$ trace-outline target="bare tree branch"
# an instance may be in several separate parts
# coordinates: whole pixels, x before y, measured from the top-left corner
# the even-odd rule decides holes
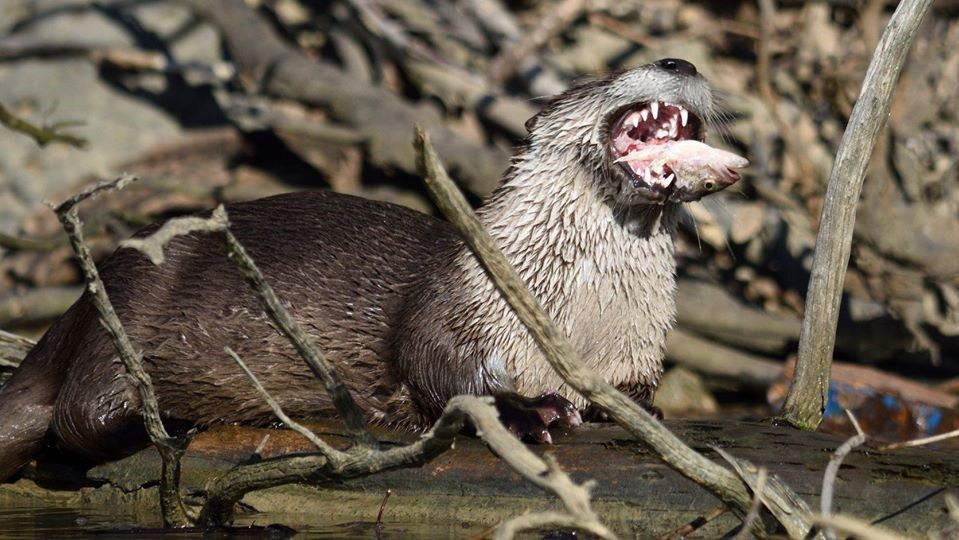
[[[825,469],[820,504],[820,510],[823,517],[827,519],[832,516],[832,505],[835,481],[842,462],[852,449],[864,444],[867,438],[854,415],[849,410],[845,410],[858,434],[850,438],[837,448],[831,457],[829,463]],[[835,540],[835,533],[828,528],[823,532],[828,540]]]
[[[768,472],[765,467],[760,467],[758,472],[756,486],[753,501],[747,514],[743,520],[740,531],[733,537],[733,540],[748,540],[751,536],[750,531],[754,523],[760,516],[760,511],[762,507],[762,497],[766,484]]]
[[[329,445],[306,427],[296,422],[286,415],[279,404],[266,390],[254,374],[238,355],[229,347],[225,347],[225,351],[241,368],[254,385],[261,397],[271,408],[274,414],[288,427],[303,436],[319,449],[321,453],[330,460],[332,455],[338,457],[343,454]]]
[[[813,515],[812,518],[816,524],[836,530],[853,536],[857,538],[867,538],[871,540],[906,540],[905,538],[891,531],[874,526],[855,518],[842,515],[836,515],[829,517]]]
[[[925,14],[931,5],[931,0],[904,0],[896,9],[882,37],[867,71],[860,95],[843,136],[828,184],[816,245],[794,379],[781,414],[786,421],[802,429],[813,430],[819,425],[827,400],[831,364],[845,271],[849,261],[857,204],[862,188],[866,168],[879,133],[887,121],[891,105],[893,90],[913,39]]]
[[[104,191],[121,188],[137,178],[128,175],[124,175],[111,182],[101,182],[56,205],[51,205],[61,223],[80,262],[92,300],[101,317],[101,321],[111,338],[131,380],[139,393],[144,423],[151,442],[156,446],[162,461],[162,469],[160,485],[161,510],[165,525],[181,527],[190,525],[192,520],[183,504],[178,490],[180,470],[180,460],[185,446],[183,441],[171,437],[163,425],[157,401],[150,377],[142,366],[142,353],[136,352],[115,312],[88,248],[83,239],[82,227],[75,207],[79,203]]]

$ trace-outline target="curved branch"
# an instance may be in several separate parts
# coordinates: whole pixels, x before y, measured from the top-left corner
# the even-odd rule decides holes
[[[849,123],[843,135],[828,184],[816,244],[794,378],[782,411],[783,418],[791,424],[802,429],[813,430],[819,425],[827,400],[831,364],[845,272],[849,259],[857,206],[862,188],[866,168],[879,134],[888,119],[894,87],[914,37],[924,16],[931,4],[932,0],[904,0],[896,9],[878,45],[865,77],[860,96],[854,107]]]

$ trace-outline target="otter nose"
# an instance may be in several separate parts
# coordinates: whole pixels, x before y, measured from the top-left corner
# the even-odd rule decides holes
[[[685,75],[693,75],[697,74],[697,69],[693,64],[685,60],[672,58],[664,58],[653,63],[655,65],[663,69]]]

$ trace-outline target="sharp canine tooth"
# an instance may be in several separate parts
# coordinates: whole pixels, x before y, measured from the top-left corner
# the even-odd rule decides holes
[[[629,126],[634,127],[632,128],[638,127],[639,123],[639,116],[637,113],[633,113],[627,118],[626,125]]]
[[[686,126],[688,122],[688,111],[685,109],[681,109],[680,112],[681,123],[683,127],[687,127]]]
[[[652,115],[653,118],[656,119],[658,118],[659,103],[655,101],[650,104],[650,108]]]
[[[640,115],[643,121],[645,122],[648,118],[649,114],[649,110],[648,109],[644,109],[640,111]]]

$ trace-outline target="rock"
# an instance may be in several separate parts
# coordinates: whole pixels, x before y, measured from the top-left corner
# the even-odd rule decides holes
[[[655,397],[654,405],[660,408],[667,418],[682,416],[715,414],[718,409],[717,403],[711,392],[707,389],[701,376],[696,373],[681,367],[675,367],[666,372],[661,381]]]

